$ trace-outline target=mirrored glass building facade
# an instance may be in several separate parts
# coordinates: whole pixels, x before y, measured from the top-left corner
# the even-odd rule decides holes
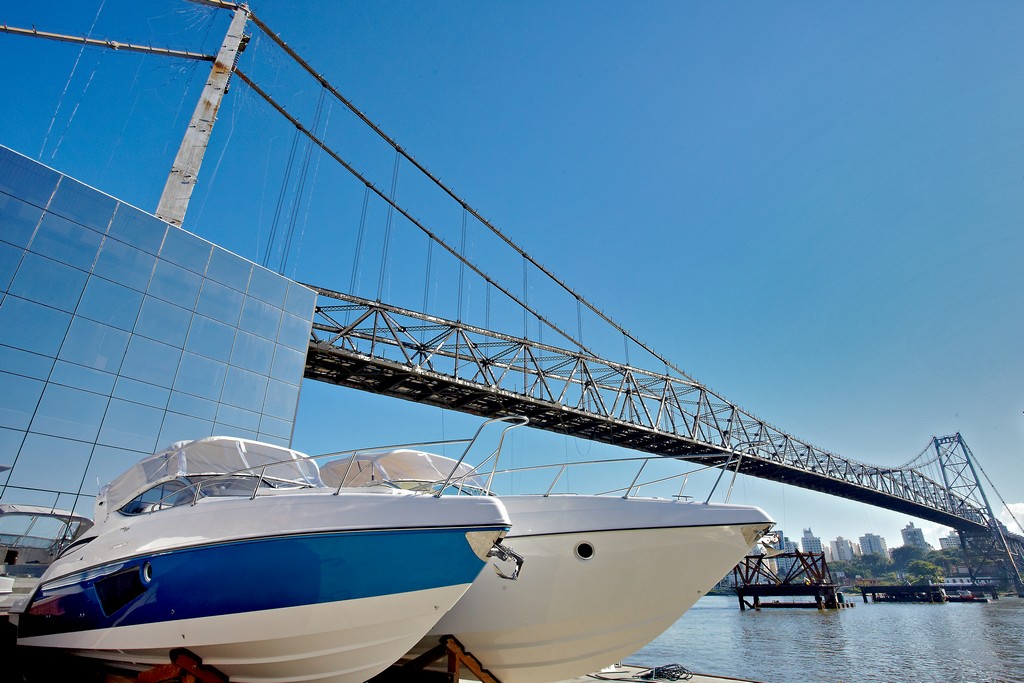
[[[214,435],[231,435],[290,445],[315,301],[313,291],[10,150],[0,146],[0,501],[54,506],[90,515],[98,485],[105,484],[137,460],[175,441]]]

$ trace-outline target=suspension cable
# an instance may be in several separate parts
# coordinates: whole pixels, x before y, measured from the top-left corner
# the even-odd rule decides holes
[[[315,70],[260,19],[250,11],[250,20],[266,34],[308,73],[378,135],[431,181],[516,252],[584,306],[634,343],[673,370],[679,373],[685,378],[692,379],[687,373],[637,338],[578,293],[511,240],[507,235],[489,221],[402,148],[398,143],[373,122],[347,98],[342,95],[324,76]],[[580,340],[567,336],[567,339],[584,348]],[[561,334],[565,335],[565,332],[548,323]]]
[[[469,261],[454,248],[410,214],[390,198],[324,142],[308,129],[242,71],[236,67],[234,73],[255,92],[291,123],[299,131],[305,135],[375,194],[454,257],[462,262],[476,274],[515,303],[527,310],[552,329],[574,344],[582,351],[592,355],[596,354],[544,316],[531,308],[522,300],[485,273],[476,265]]]

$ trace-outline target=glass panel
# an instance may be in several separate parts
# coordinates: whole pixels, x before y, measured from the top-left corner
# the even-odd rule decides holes
[[[158,259],[148,293],[159,298],[172,302],[191,311],[194,309],[202,280],[200,276],[166,261]]]
[[[167,445],[180,440],[192,440],[213,436],[213,422],[169,412],[165,417],[158,441],[159,444]]]
[[[181,363],[174,384],[174,389],[214,401],[219,401],[227,372],[227,365],[186,351],[182,357]]]
[[[73,312],[83,291],[88,275],[84,272],[32,253],[27,252],[10,287],[10,293],[65,311]]]
[[[177,348],[138,336],[132,336],[121,370],[121,375],[140,380],[165,387],[171,387],[181,354],[181,350]]]
[[[117,376],[113,374],[58,360],[48,381],[55,383],[109,396],[113,389]]]
[[[237,408],[221,403],[219,407],[216,419],[220,423],[252,431],[254,434],[258,431],[261,415],[257,412]]]
[[[5,194],[0,194],[0,239],[23,248],[27,247],[43,213],[42,209]]]
[[[54,214],[47,213],[43,217],[29,248],[32,252],[55,259],[84,271],[91,270],[103,238],[102,234],[77,224]]]
[[[305,349],[301,352],[278,345],[275,349],[275,355],[272,369],[270,374],[273,378],[296,385],[300,384],[303,377],[305,366]]]
[[[194,315],[185,346],[186,350],[191,351],[218,360],[227,362],[231,355],[235,334],[235,328],[221,323],[201,315]],[[202,295],[199,303],[202,304]]]
[[[26,431],[0,428],[0,464],[9,467],[13,464],[18,454],[26,434]],[[0,473],[0,485],[2,485],[7,481],[9,472],[4,471]]]
[[[271,340],[276,340],[281,317],[281,310],[247,296],[242,308],[242,313],[239,324],[240,328]]]
[[[50,383],[46,387],[29,431],[93,442],[98,433],[109,398],[81,390]]]
[[[70,323],[71,315],[36,303],[8,295],[0,305],[0,343],[30,350],[55,357]]]
[[[260,267],[254,267],[252,273],[247,292],[249,296],[255,297],[278,308],[283,307],[287,291],[288,280],[279,275]]]
[[[154,408],[112,398],[100,431],[98,442],[110,446],[149,453],[155,452],[158,434],[164,417],[164,411]]]
[[[268,434],[260,433],[257,440],[271,444],[286,447],[290,447],[290,439],[281,438]]]
[[[66,339],[57,358],[92,368],[116,374],[124,357],[130,336],[127,332],[109,327],[81,317],[76,316],[73,320]]]
[[[228,424],[218,422],[214,426],[214,434],[254,440],[261,440],[257,431],[253,430],[247,430]]]
[[[275,348],[273,343],[265,339],[239,330],[235,336],[234,345],[230,360],[231,364],[257,373],[266,375],[270,373]]]
[[[145,291],[148,287],[154,268],[156,257],[127,244],[107,237],[102,246],[93,273],[139,291]]]
[[[24,253],[24,249],[0,242],[0,292],[6,292],[12,280]]]
[[[26,437],[18,461],[11,472],[9,484],[13,486],[51,490],[76,491],[82,482],[93,444],[51,436],[29,433]]]
[[[164,409],[169,399],[170,389],[157,386],[125,377],[119,377],[115,385],[113,395],[115,397]]]
[[[83,493],[95,496],[101,488],[127,470],[142,458],[151,453],[144,454],[139,452],[102,445],[97,445],[94,450],[84,478]],[[89,517],[93,516],[94,510],[90,509],[87,513]]]
[[[27,430],[45,385],[44,382],[0,371],[0,384],[4,388],[0,393],[0,426],[16,429]]]
[[[309,343],[312,324],[312,319],[302,319],[287,313],[282,315],[282,317],[279,334],[277,339],[278,343],[282,344],[296,350],[301,350],[304,355]]]
[[[261,421],[260,430],[261,435],[270,435],[286,439],[290,438],[292,424],[290,421],[282,420],[272,417],[264,415]]]
[[[207,279],[203,284],[202,291],[196,308],[198,312],[232,326],[236,326],[240,317],[244,295],[230,288]]]
[[[102,233],[106,232],[117,204],[115,199],[66,176],[60,184],[47,207],[48,212],[56,213],[77,223]]]
[[[247,290],[253,263],[218,247],[214,247],[207,273],[207,277],[243,293]]]
[[[268,378],[236,367],[229,367],[224,389],[221,399],[224,403],[259,412],[262,410],[264,397],[266,393]]]
[[[129,332],[133,329],[140,310],[144,295],[140,292],[99,277],[89,277],[83,296],[75,313],[79,317],[85,317]]]
[[[289,284],[288,292],[285,306],[285,310],[303,319],[312,319],[316,300],[316,296],[315,292],[304,286],[294,282]]]
[[[138,248],[153,255],[158,254],[164,239],[168,224],[155,217],[122,203],[118,208],[109,228],[108,235],[115,237],[120,241]]]
[[[60,179],[60,174],[6,148],[0,148],[0,191],[19,198],[41,207],[47,204]]]
[[[160,253],[160,258],[169,261],[201,275],[205,273],[210,257],[212,245],[208,242],[184,230],[172,227],[166,234],[164,243]]]
[[[192,312],[164,301],[147,296],[143,303],[134,332],[179,347],[183,346],[188,330]]]
[[[0,370],[8,371],[16,374],[43,380],[47,380],[54,363],[54,358],[37,354],[21,349],[0,345]]]
[[[265,414],[286,420],[293,421],[295,417],[299,391],[299,386],[270,379],[263,410]]]
[[[215,420],[217,413],[217,404],[218,403],[175,391],[172,391],[168,410],[186,415],[211,420]]]

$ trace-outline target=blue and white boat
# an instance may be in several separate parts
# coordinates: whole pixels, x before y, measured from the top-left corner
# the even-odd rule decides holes
[[[325,488],[314,460],[290,449],[237,438],[212,437],[178,444],[140,462],[104,488],[96,500],[96,526],[67,548],[52,564],[17,617],[19,646],[55,648],[137,669],[167,663],[170,649],[186,648],[235,681],[366,681],[401,657],[457,602],[484,567],[489,553],[511,527],[504,506],[494,498],[436,497],[385,487]]]

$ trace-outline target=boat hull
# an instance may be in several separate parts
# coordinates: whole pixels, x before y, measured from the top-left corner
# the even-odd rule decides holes
[[[452,634],[503,683],[526,683],[561,680],[595,671],[633,653],[665,631],[740,560],[772,522],[758,509],[733,506],[727,523],[714,524],[714,511],[671,501],[573,498],[510,497],[503,498],[514,525],[507,542],[526,559],[526,567],[516,582],[503,581],[491,571],[484,571],[466,594],[420,644],[420,648],[434,644],[441,634]],[[681,526],[655,526],[671,524],[674,518]]]
[[[101,563],[73,555],[57,562],[46,575],[18,620],[19,646],[50,647],[135,668],[167,663],[171,649],[186,648],[236,681],[364,681],[386,668],[408,650],[462,595],[484,567],[479,540],[494,541],[508,528],[495,511],[478,510],[476,518],[492,516],[493,525],[296,531],[271,536],[246,534],[237,512],[248,509],[250,532],[267,523],[260,507],[289,507],[300,521],[306,510],[362,509],[365,517],[379,504],[380,515],[404,507],[406,520],[425,519],[430,511],[437,520],[458,515],[445,501],[419,496],[363,496],[350,507],[343,496],[326,495],[243,500],[215,501],[197,514],[203,504],[137,518],[131,528],[113,529],[86,545],[93,558],[118,545],[119,536],[135,538],[133,549],[119,548],[120,556]],[[219,516],[241,536],[212,542],[201,527]]]

